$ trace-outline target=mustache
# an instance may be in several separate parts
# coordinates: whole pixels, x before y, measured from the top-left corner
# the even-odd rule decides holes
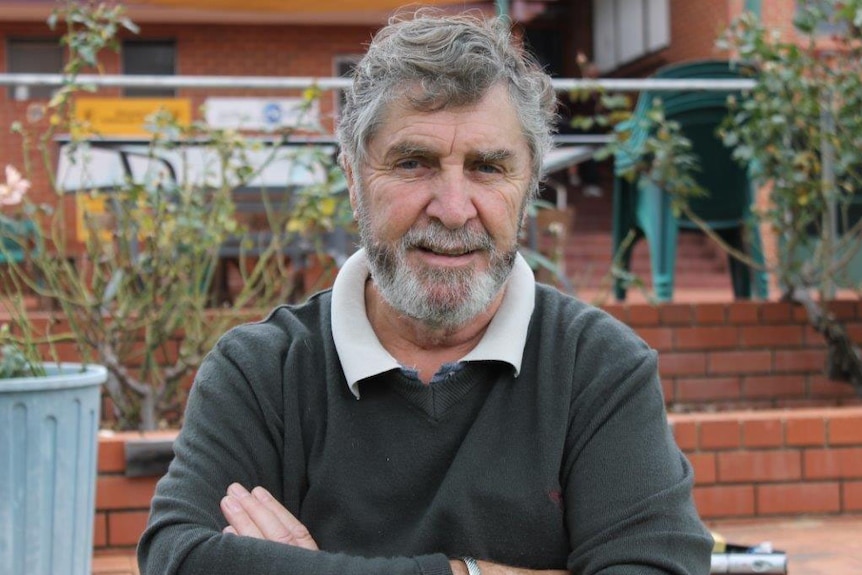
[[[432,221],[426,226],[419,228],[411,228],[401,239],[402,247],[406,249],[419,248],[441,253],[465,253],[478,250],[491,251],[495,248],[494,241],[486,231],[465,227],[451,230],[439,222]]]

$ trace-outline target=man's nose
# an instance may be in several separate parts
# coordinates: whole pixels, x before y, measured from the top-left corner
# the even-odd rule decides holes
[[[453,229],[460,228],[477,215],[477,211],[473,201],[469,180],[462,171],[443,172],[435,183],[434,194],[427,208],[427,215],[437,219],[448,228]]]

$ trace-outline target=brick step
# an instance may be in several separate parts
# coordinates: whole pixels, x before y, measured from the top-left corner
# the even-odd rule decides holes
[[[566,254],[580,258],[595,259],[611,259],[614,255],[612,246],[600,244],[585,244],[569,243],[564,250]],[[677,248],[677,260],[708,261],[721,265],[725,263],[727,259],[724,255],[702,247],[682,244]],[[645,244],[643,248],[637,244],[632,255],[633,258],[648,257],[649,253]],[[541,243],[543,247],[550,248],[553,244],[547,243]]]
[[[677,274],[688,273],[695,275],[706,274],[724,275],[727,271],[727,267],[710,261],[685,259],[678,260],[676,266]],[[606,269],[610,268],[611,264],[611,258],[587,258],[567,255],[565,259],[565,265],[567,269],[577,269],[583,267],[602,267]],[[645,273],[650,272],[651,268],[649,260],[645,258],[633,258],[629,267],[634,273]]]

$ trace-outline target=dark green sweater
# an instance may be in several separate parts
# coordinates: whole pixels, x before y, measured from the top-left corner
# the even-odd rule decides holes
[[[712,540],[702,527],[691,502],[692,473],[668,431],[654,353],[624,325],[606,313],[540,285],[519,378],[507,363],[471,362],[429,386],[396,369],[360,382],[361,400],[350,394],[339,363],[330,328],[330,292],[322,292],[300,307],[279,307],[263,322],[236,328],[223,337],[199,371],[188,402],[185,423],[175,446],[176,458],[157,488],[149,524],[138,549],[143,574],[449,575],[448,557],[469,556],[532,569],[569,568],[574,574],[708,574]],[[313,552],[271,542],[220,534],[225,524],[218,505],[229,483],[266,487],[303,521],[323,551]]]

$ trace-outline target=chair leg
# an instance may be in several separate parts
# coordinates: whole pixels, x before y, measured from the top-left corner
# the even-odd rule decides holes
[[[642,181],[639,192],[638,220],[642,227],[649,245],[654,298],[660,302],[671,301],[673,297],[678,234],[678,222],[672,211],[671,196],[650,182]]]
[[[615,264],[624,272],[628,273],[631,269],[631,258],[634,246],[643,235],[636,231],[634,239],[624,248],[621,246],[615,246],[614,257]],[[617,301],[623,302],[626,298],[628,286],[628,281],[624,278],[618,276],[614,278],[614,294]]]
[[[635,198],[635,190],[634,185],[621,176],[615,176],[614,183],[612,227],[612,260],[627,273],[630,269],[630,262],[633,247],[637,240],[633,240],[624,248],[625,243],[631,231],[636,229],[633,214],[633,205]],[[615,277],[613,284],[614,294],[617,301],[625,301],[628,284],[623,278]]]
[[[752,278],[754,293],[760,299],[768,299],[769,295],[769,276],[766,270],[761,235],[756,221],[752,221],[745,229],[746,244],[748,245],[749,252],[753,260],[761,268],[752,270]]]
[[[729,254],[729,252],[727,256],[729,272],[731,277],[732,287],[735,299],[751,299],[752,291],[752,286],[751,271],[748,265]],[[743,233],[741,228],[732,228],[734,229],[721,230],[717,232],[722,239],[732,248],[743,253],[747,253],[743,239]]]

